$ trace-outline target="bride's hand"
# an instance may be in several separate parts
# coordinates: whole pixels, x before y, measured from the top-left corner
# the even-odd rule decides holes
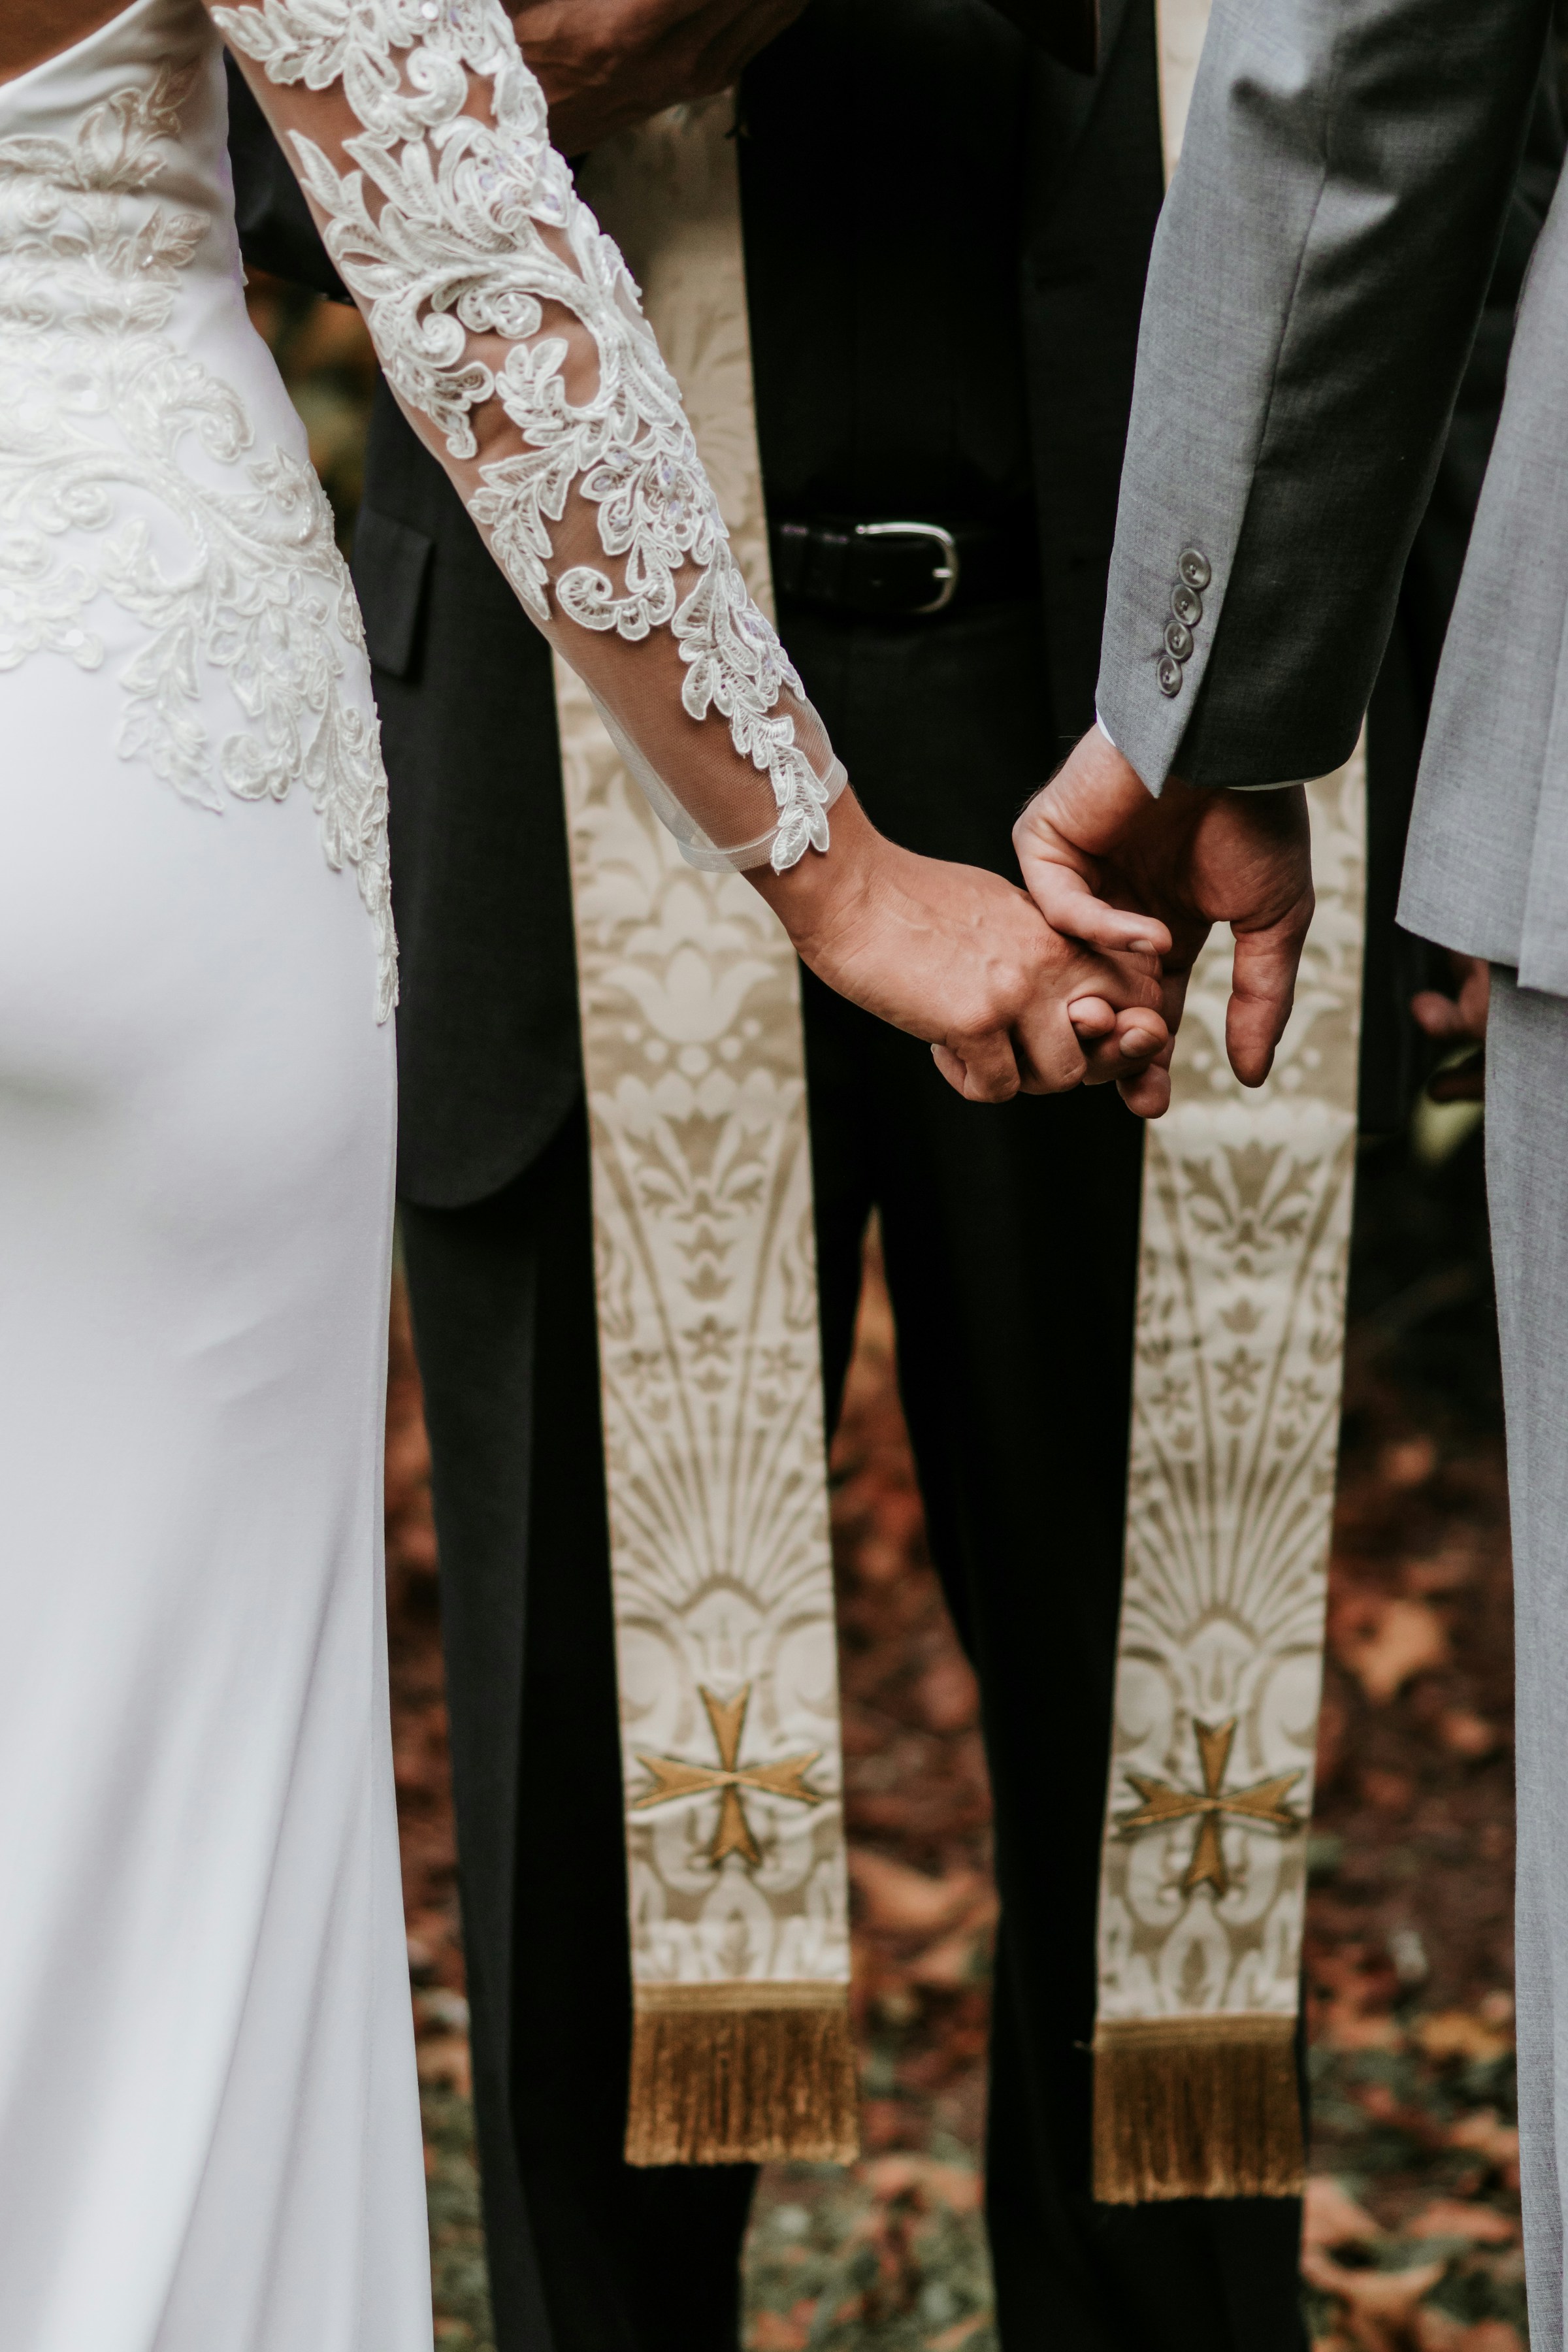
[[[847,790],[834,807],[832,847],[825,856],[809,855],[782,876],[762,867],[747,875],[782,918],[802,959],[838,992],[896,1026],[927,1040],[944,1077],[969,1100],[1000,1103],[1019,1091],[1044,1093],[1116,1079],[1132,1108],[1145,1116],[1164,1107],[1163,1076],[1142,1097],[1140,1081],[1170,1041],[1161,1014],[1158,958],[1150,953],[1103,954],[1060,937],[1046,924],[1026,893],[988,871],[922,857],[879,836]]]

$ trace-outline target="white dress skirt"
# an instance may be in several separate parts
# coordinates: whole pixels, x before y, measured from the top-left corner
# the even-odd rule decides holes
[[[0,2345],[5,2352],[429,2352],[427,2249],[391,1767],[378,1529],[395,1111],[383,788],[358,625],[297,418],[245,317],[227,184],[221,51],[197,0],[138,0],[96,35],[0,91]]]

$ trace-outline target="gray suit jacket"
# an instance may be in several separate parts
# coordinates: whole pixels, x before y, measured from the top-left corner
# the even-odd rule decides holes
[[[1426,499],[1504,222],[1550,25],[1544,0],[1216,0],[1183,152],[1154,245],[1112,572],[1098,701],[1109,731],[1154,791],[1173,770],[1203,785],[1256,785],[1324,773],[1350,755],[1385,644],[1405,559]],[[1525,983],[1568,992],[1568,695],[1557,692],[1568,606],[1568,213],[1559,200],[1542,238],[1524,301],[1502,422],[1437,688],[1400,914],[1407,927],[1520,967]]]
[[[1541,236],[1522,296],[1505,400],[1434,698],[1402,887],[1399,919],[1408,929],[1515,969],[1524,987],[1568,996],[1568,206],[1563,184]]]

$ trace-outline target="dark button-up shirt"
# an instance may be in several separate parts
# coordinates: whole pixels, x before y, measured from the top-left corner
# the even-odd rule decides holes
[[[1019,289],[1029,44],[984,0],[813,0],[802,18],[747,69],[741,95],[741,165],[758,427],[769,507],[775,519],[822,514],[961,520],[1027,518],[1032,490]]]

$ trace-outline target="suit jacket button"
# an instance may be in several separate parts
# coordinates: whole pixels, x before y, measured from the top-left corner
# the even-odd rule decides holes
[[[1190,658],[1194,649],[1194,640],[1191,630],[1181,619],[1173,619],[1167,624],[1164,634],[1164,642],[1167,652],[1180,663],[1184,663]]]
[[[1209,585],[1212,578],[1212,569],[1207,559],[1197,547],[1188,546],[1181,554],[1178,563],[1178,571],[1183,581],[1192,589],[1201,592]]]
[[[1161,656],[1157,668],[1157,679],[1161,690],[1166,697],[1173,697],[1181,691],[1184,675],[1182,664],[1169,652]]]
[[[1178,621],[1189,629],[1194,628],[1202,618],[1204,607],[1201,596],[1190,587],[1180,583],[1171,592],[1171,610]]]

